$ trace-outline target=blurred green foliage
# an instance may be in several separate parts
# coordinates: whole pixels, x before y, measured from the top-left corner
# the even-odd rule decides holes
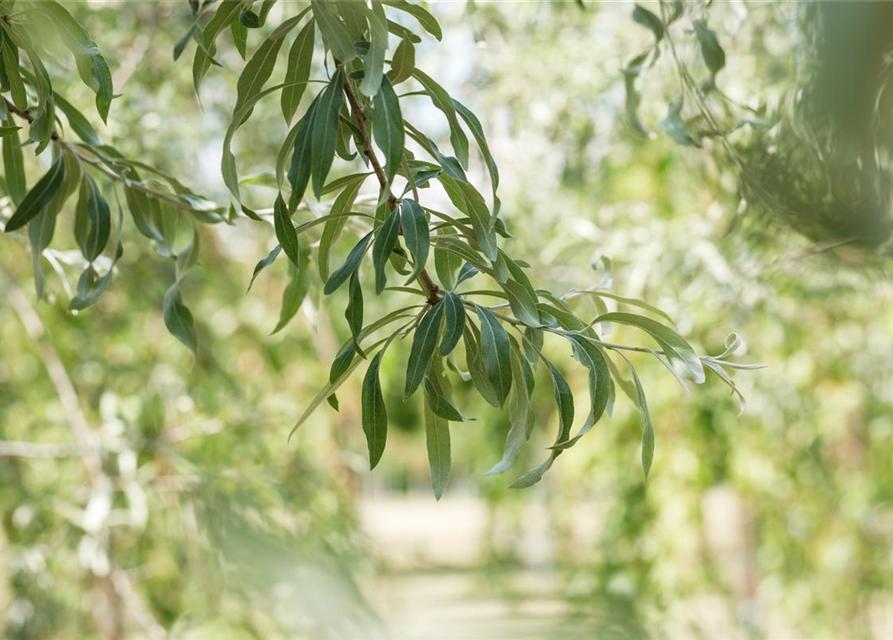
[[[536,513],[544,513],[553,571],[579,637],[882,637],[891,635],[893,532],[893,289],[876,266],[871,270],[819,253],[792,232],[740,233],[728,224],[739,214],[740,187],[735,169],[704,150],[636,137],[626,122],[622,67],[655,38],[632,19],[630,5],[553,3],[435,5],[445,25],[445,50],[418,50],[451,91],[481,114],[502,174],[503,215],[517,236],[514,246],[557,293],[598,277],[588,264],[600,254],[614,258],[615,291],[661,305],[705,353],[721,353],[727,325],[749,337],[747,357],[770,365],[758,375],[738,377],[749,404],[744,415],[720,385],[706,386],[689,401],[656,364],[638,357],[658,435],[658,449],[647,489],[637,462],[642,420],[626,399],[531,492],[508,491],[503,480],[482,476],[500,457],[508,419],[457,385],[456,402],[479,420],[453,428],[453,490],[488,500],[490,524],[477,569],[486,588],[510,593],[512,570],[529,562],[519,544]],[[186,285],[202,342],[197,363],[165,332],[158,305],[174,269],[130,237],[115,284],[94,310],[67,314],[59,278],[49,279],[51,301],[35,304],[28,248],[15,242],[0,243],[0,441],[35,443],[28,456],[0,457],[0,626],[9,638],[155,637],[161,627],[176,638],[372,637],[380,625],[355,580],[371,576],[375,562],[356,520],[356,505],[372,496],[411,493],[428,485],[419,400],[401,404],[406,345],[383,364],[382,382],[393,428],[386,457],[370,477],[360,421],[359,380],[348,382],[337,414],[325,406],[286,444],[287,429],[318,388],[347,329],[328,320],[326,304],[271,338],[287,276],[283,262],[262,275],[249,295],[244,294],[254,264],[275,242],[272,235],[244,222],[205,233],[203,258]],[[185,2],[82,9],[84,22],[101,42],[122,93],[105,134],[126,153],[159,164],[205,195],[224,195],[219,175],[219,140],[229,118],[236,75],[225,70],[207,78],[200,110],[186,68],[170,60],[171,45],[190,15]],[[732,95],[760,85],[768,92],[790,88],[797,27],[778,6],[731,4],[711,16],[728,58],[722,77]],[[80,451],[71,450],[71,410],[46,372],[54,352],[71,378],[110,485],[91,484]],[[268,169],[283,132],[249,123],[239,158],[244,168]],[[670,71],[641,85],[643,120],[658,122],[678,86]],[[541,388],[537,424],[555,423],[549,389]],[[536,465],[551,434],[545,429],[521,462]],[[29,307],[38,313],[45,333],[25,331]],[[575,370],[569,382],[584,397],[586,374]],[[70,98],[85,105],[91,93],[72,84]],[[278,105],[261,106],[255,122],[275,116]],[[571,360],[564,347],[554,353],[559,364]]]

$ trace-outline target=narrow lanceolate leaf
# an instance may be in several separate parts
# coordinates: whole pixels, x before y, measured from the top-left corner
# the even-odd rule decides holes
[[[197,347],[197,338],[192,315],[183,302],[179,286],[176,284],[169,288],[164,297],[163,306],[163,315],[165,324],[169,332],[195,355]]]
[[[519,383],[514,385],[509,400],[509,417],[511,426],[506,438],[502,460],[488,471],[486,475],[498,475],[510,469],[518,459],[524,441],[532,429],[534,416],[530,403],[530,389],[519,381],[524,380],[523,365],[524,367],[523,356],[517,346],[513,344],[511,359],[513,376]]]
[[[373,248],[373,262],[376,280],[375,288],[378,295],[382,293],[387,283],[386,266],[391,253],[397,245],[400,228],[400,218],[399,211],[395,209],[388,217],[379,229]]]
[[[298,267],[299,259],[299,247],[298,236],[289,214],[287,206],[280,192],[277,196],[274,206],[274,227],[277,238],[283,250],[294,265]]]
[[[290,169],[288,173],[288,179],[292,189],[289,202],[289,209],[294,212],[304,195],[311,176],[311,146],[313,127],[313,122],[320,100],[321,94],[314,101],[308,109],[298,126],[294,142],[294,147]]]
[[[425,399],[427,406],[431,408],[435,415],[449,421],[456,422],[473,421],[473,419],[462,414],[454,405],[442,383],[446,379],[442,376],[435,376],[433,367],[427,375],[424,383]]]
[[[281,109],[286,122],[291,122],[298,107],[306,88],[306,84],[310,76],[315,38],[315,20],[310,20],[307,25],[303,28],[295,40],[289,52],[287,70],[285,78],[285,86],[282,91],[281,98]]]
[[[450,252],[439,246],[435,246],[434,251],[434,256],[435,270],[442,287],[447,290],[453,290],[458,286],[457,273],[461,268],[463,264],[462,258]],[[449,233],[442,229],[439,235]]]
[[[561,373],[551,362],[547,362],[552,377],[554,397],[558,409],[559,421],[559,427],[556,442],[562,442],[568,439],[574,419],[574,403],[572,393],[568,382]],[[563,452],[559,450],[553,450],[548,458],[538,467],[527,472],[517,479],[510,487],[514,489],[529,487],[539,482],[543,476],[551,467],[555,459]]]
[[[375,355],[368,368],[362,385],[362,425],[366,438],[369,452],[370,468],[374,469],[379,462],[385,449],[387,437],[388,419],[379,377],[380,364],[385,351],[386,347]]]
[[[343,24],[328,7],[329,3],[323,0],[311,0],[313,15],[318,24],[326,47],[331,50],[334,57],[343,63],[350,61],[357,55],[354,46],[353,40]]]
[[[451,130],[450,139],[456,156],[463,167],[468,169],[469,149],[468,140],[458,121],[454,102],[448,93],[430,77],[419,69],[415,69],[413,75],[422,85],[434,104],[447,118]]]
[[[449,482],[451,463],[451,449],[449,424],[447,420],[436,415],[430,407],[426,405],[425,414],[426,438],[432,489],[437,500],[441,498]]]
[[[512,387],[512,374],[510,362],[510,344],[508,334],[493,314],[477,304],[476,309],[478,318],[481,325],[481,355],[484,369],[497,397],[500,408],[505,402]]]
[[[484,129],[476,115],[469,109],[454,99],[456,109],[470,129],[488,168],[491,183],[493,202],[493,216],[491,220],[491,227],[494,227],[501,207],[501,202],[497,195],[497,191],[500,179],[497,165],[493,157],[484,133]]]
[[[637,4],[634,9],[632,16],[633,20],[642,26],[652,31],[654,35],[656,42],[660,42],[664,35],[664,25],[661,19],[651,11]]]
[[[574,356],[589,372],[590,414],[577,435],[565,441],[557,442],[553,449],[565,449],[571,447],[593,428],[603,415],[606,409],[610,395],[610,375],[606,359],[599,348],[587,340],[584,336],[569,333],[564,335],[572,345]]]
[[[88,188],[87,192],[88,196],[85,211],[86,217],[83,235],[78,238],[82,253],[87,260],[92,262],[100,255],[107,245],[111,229],[111,214],[109,206],[92,177],[87,174],[86,179]]]
[[[439,24],[432,14],[419,4],[410,3],[405,0],[383,0],[383,3],[405,12],[413,16],[421,25],[426,30],[438,40],[442,40],[442,31]]]
[[[310,145],[311,173],[314,193],[318,199],[322,194],[326,178],[333,162],[338,133],[338,118],[342,103],[343,90],[342,83],[342,71],[339,66],[326,88],[320,96],[319,103],[313,119],[313,127]]]
[[[3,32],[0,36],[0,54],[8,83],[13,104],[20,109],[24,109],[28,108],[27,94],[24,83],[21,76],[19,62],[19,54],[18,50],[9,37]]]
[[[406,247],[412,255],[414,260],[414,269],[407,281],[412,281],[420,275],[426,264],[430,247],[429,240],[429,229],[427,220],[423,209],[413,199],[404,199],[401,206],[401,216],[403,233]]]
[[[514,280],[509,279],[502,286],[507,296],[512,311],[516,318],[528,326],[535,328],[541,326],[538,312],[536,299],[531,297],[530,292],[523,286]]]
[[[349,301],[345,311],[345,318],[347,321],[358,353],[363,354],[359,346],[359,335],[363,327],[364,305],[362,290],[359,278],[359,272],[355,270],[350,279],[349,290]]]
[[[410,40],[403,38],[392,56],[391,70],[388,75],[392,85],[397,85],[411,77],[412,73],[415,68],[415,48]]]
[[[347,221],[347,217],[337,217],[326,222],[319,244],[317,254],[318,271],[321,280],[326,281],[329,276],[329,263],[332,246],[339,237]],[[343,184],[343,189],[331,206],[330,215],[338,215],[348,213],[352,210],[353,205],[366,178],[370,174],[361,174],[350,177],[347,182]]]
[[[368,51],[364,59],[364,76],[359,88],[362,94],[369,97],[377,96],[383,77],[383,68],[388,45],[388,34],[387,19],[379,0],[372,0],[372,9],[365,11],[369,26],[370,42]]]
[[[645,394],[637,373],[629,359],[621,353],[620,355],[629,367],[636,393],[636,402],[644,420],[642,439],[642,464],[646,481],[647,479],[653,462],[655,445],[655,435],[654,428],[648,408]]]
[[[359,241],[349,254],[343,265],[337,269],[325,283],[324,294],[329,295],[339,288],[358,268],[372,238],[373,233],[371,232]]]
[[[289,263],[289,272],[290,280],[283,293],[279,319],[271,335],[277,333],[283,329],[297,313],[309,290],[310,284],[310,275],[309,271],[310,249],[301,243],[299,251],[299,261],[297,265]]]
[[[404,151],[405,135],[399,101],[391,83],[387,78],[382,78],[379,92],[375,95],[374,102],[373,133],[376,144],[382,150],[386,163],[386,174],[389,184],[393,179],[400,166]]]
[[[201,45],[197,47],[193,65],[193,79],[195,90],[199,91],[203,79],[211,65],[212,57],[216,52],[216,39],[237,17],[242,6],[242,0],[223,0],[214,16],[205,27],[201,33]]]
[[[6,187],[14,205],[20,205],[27,194],[27,189],[24,166],[24,160],[20,140],[20,136],[17,131],[2,139],[2,152]]]
[[[660,346],[669,360],[681,375],[699,384],[704,382],[706,376],[700,359],[685,339],[674,330],[650,318],[636,314],[617,312],[602,315],[597,318],[596,323],[611,322],[633,326],[641,329],[648,333]]]
[[[414,335],[406,373],[404,398],[409,398],[419,386],[423,380],[435,351],[444,308],[443,303],[438,303],[429,309],[419,324]]]
[[[269,36],[261,45],[245,66],[237,83],[237,98],[234,113],[242,111],[246,104],[253,99],[260,93],[272,74],[278,54],[287,35],[299,22],[301,15],[286,21]],[[242,119],[247,121],[250,112]]]
[[[56,213],[45,207],[28,225],[29,240],[31,247],[36,293],[38,300],[42,299],[44,294],[43,275],[40,264],[40,259],[44,250],[49,246],[54,234],[56,219]]]
[[[276,245],[267,256],[258,262],[255,267],[246,293],[250,292],[254,282],[260,273],[275,262],[282,249],[281,245]]]
[[[440,356],[445,357],[449,355],[456,347],[464,334],[465,324],[465,311],[461,298],[451,291],[445,292],[442,304],[445,306],[445,330],[441,343],[439,352]]]
[[[65,167],[60,155],[48,171],[27,194],[13,215],[7,223],[5,228],[6,232],[14,231],[26,225],[40,213],[43,208],[53,200],[62,184],[65,176]]]
[[[694,20],[693,23],[696,35],[699,41],[702,54],[705,62],[713,77],[725,66],[726,60],[725,53],[718,40],[715,32],[711,30],[703,20]]]

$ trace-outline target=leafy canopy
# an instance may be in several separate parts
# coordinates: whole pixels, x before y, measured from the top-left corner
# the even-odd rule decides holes
[[[646,303],[611,293],[610,261],[599,262],[602,280],[586,288],[558,294],[533,285],[527,263],[504,250],[509,232],[500,212],[499,172],[479,118],[415,64],[415,47],[424,37],[442,38],[441,26],[424,7],[401,0],[313,1],[287,5],[283,23],[264,28],[275,0],[189,0],[194,20],[173,51],[176,59],[194,42],[193,79],[198,95],[227,32],[245,61],[223,144],[221,174],[232,200],[226,208],[195,194],[178,179],[143,162],[128,158],[103,141],[81,112],[56,92],[42,60],[61,46],[73,57],[81,79],[96,93],[96,109],[104,121],[115,96],[107,63],[86,30],[59,3],[1,0],[0,9],[0,74],[4,189],[15,210],[4,225],[7,233],[31,244],[38,297],[43,295],[42,255],[47,255],[59,218],[73,201],[74,235],[85,264],[69,309],[87,309],[107,290],[124,248],[120,240],[125,209],[159,256],[173,262],[175,278],[162,301],[164,320],[171,334],[195,354],[198,346],[194,320],[180,287],[199,255],[201,225],[235,222],[242,215],[263,225],[271,222],[279,244],[257,264],[252,280],[282,257],[290,274],[276,331],[284,329],[318,281],[325,296],[346,290],[345,320],[351,334],[332,363],[329,380],[293,426],[293,434],[324,400],[337,407],[336,392],[361,365],[367,364],[362,386],[362,421],[372,468],[379,462],[387,444],[388,414],[378,372],[394,340],[410,340],[403,398],[422,393],[433,491],[439,499],[450,480],[450,424],[469,420],[454,403],[451,390],[455,382],[470,382],[482,398],[511,417],[503,458],[488,473],[510,471],[536,425],[531,395],[541,378],[551,384],[559,422],[556,438],[543,463],[517,478],[512,487],[528,487],[539,481],[557,458],[611,412],[618,388],[632,399],[643,415],[642,464],[647,477],[655,451],[655,434],[640,379],[625,352],[645,352],[660,361],[682,385],[703,383],[709,371],[738,393],[727,369],[752,367],[727,360],[740,342],[733,333],[723,355],[699,356],[663,313]],[[274,163],[278,194],[269,210],[251,207],[245,201],[232,141],[262,100],[277,99],[288,132]],[[567,346],[588,374],[588,417],[574,434],[574,398],[564,374],[547,355],[546,337]],[[449,126],[449,150],[404,118],[402,104],[419,95],[427,98]],[[622,345],[604,341],[599,334],[611,323],[633,326],[655,346]],[[52,158],[46,174],[27,188],[22,151],[31,144],[37,156],[49,151]],[[393,308],[380,318],[366,318],[364,298],[371,294],[399,299],[417,295],[417,303]],[[332,265],[333,244],[349,229],[359,229],[358,240],[340,265]],[[468,174],[471,153],[480,154],[489,175],[488,189],[473,183]],[[453,205],[447,213],[431,208],[426,193],[437,182]],[[659,19],[640,7],[634,16],[661,41],[664,32]],[[589,297],[600,311],[596,318],[580,317],[575,302]],[[359,191],[368,183],[374,184],[379,196],[371,208],[359,203]],[[704,26],[699,34],[717,71],[723,66]],[[356,172],[330,180],[335,160]],[[273,78],[280,57],[287,61],[284,77]],[[248,54],[251,33],[265,34]],[[188,230],[188,243],[177,242],[180,230]],[[609,313],[608,302],[627,309]]]

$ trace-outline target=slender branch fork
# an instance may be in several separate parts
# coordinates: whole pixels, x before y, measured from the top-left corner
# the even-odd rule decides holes
[[[344,92],[350,105],[358,129],[362,137],[364,155],[368,158],[380,185],[382,192],[387,192],[387,203],[389,208],[392,212],[397,207],[397,198],[391,193],[386,175],[372,145],[366,126],[366,116],[359,101],[350,84],[348,76],[344,73],[343,80]],[[440,300],[440,289],[430,276],[426,269],[422,271],[419,277],[427,293],[427,301],[429,305],[437,304]],[[414,184],[411,174],[406,177]]]

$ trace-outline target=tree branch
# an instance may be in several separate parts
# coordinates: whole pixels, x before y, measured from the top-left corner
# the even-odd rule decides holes
[[[388,180],[374,149],[366,127],[366,116],[359,101],[350,84],[348,76],[344,73],[343,78],[344,92],[350,105],[355,122],[363,140],[363,153],[368,159],[379,182],[381,191],[387,193],[387,201],[388,207],[392,212],[396,207],[398,199],[390,192]],[[427,271],[423,269],[419,277],[427,292],[427,302],[431,305],[437,304],[440,300],[438,285],[433,281]],[[412,182],[412,175],[407,175],[408,179]]]

